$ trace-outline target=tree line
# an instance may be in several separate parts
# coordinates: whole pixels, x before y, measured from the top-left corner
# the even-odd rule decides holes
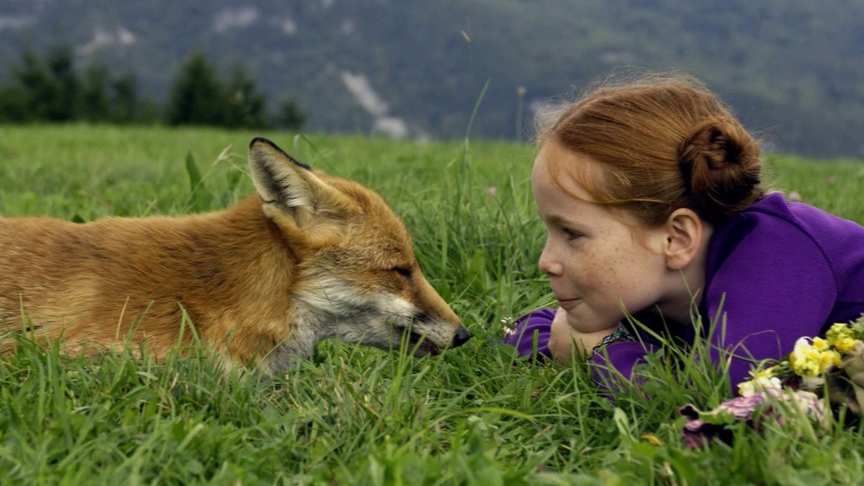
[[[266,99],[242,66],[236,66],[226,79],[222,79],[213,65],[199,52],[189,56],[172,82],[168,99],[162,106],[141,94],[136,78],[130,73],[112,73],[106,66],[94,64],[82,69],[77,68],[72,50],[66,46],[55,46],[42,56],[29,48],[22,53],[20,64],[11,68],[8,80],[0,81],[0,123],[52,123],[79,122],[125,124],[142,124],[165,123],[171,125],[199,125],[249,129],[281,128],[300,130],[307,117],[292,98],[285,98],[275,113],[268,112]]]

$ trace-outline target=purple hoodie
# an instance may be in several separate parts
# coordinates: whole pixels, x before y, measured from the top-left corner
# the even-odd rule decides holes
[[[707,254],[705,284],[698,309],[704,323],[715,322],[715,330],[710,334],[713,347],[724,349],[732,353],[729,370],[732,387],[745,380],[754,360],[777,359],[791,352],[798,337],[822,335],[832,323],[847,323],[864,314],[864,227],[805,204],[786,201],[780,193],[771,193],[717,228],[711,238]],[[531,355],[535,334],[537,352],[549,358],[548,343],[554,309],[541,309],[520,318],[513,333],[505,338],[505,343],[516,346],[520,355]],[[614,342],[591,358],[597,380],[603,380],[606,374],[598,371],[612,366],[629,380],[635,366],[645,354],[654,350],[653,340],[643,335],[645,342]],[[676,337],[691,343],[695,332],[692,326],[669,330]],[[722,354],[715,349],[711,357],[716,363]]]

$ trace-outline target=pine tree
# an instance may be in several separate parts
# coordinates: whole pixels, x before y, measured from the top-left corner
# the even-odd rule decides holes
[[[74,68],[74,62],[72,50],[66,45],[56,45],[49,54],[47,61],[49,77],[48,84],[48,91],[49,95],[46,100],[47,120],[54,122],[64,122],[74,120],[78,114],[79,90],[80,84]]]
[[[84,77],[81,84],[80,99],[80,111],[79,116],[83,119],[90,122],[108,122],[111,118],[111,102],[108,92],[109,75],[107,69],[102,66],[91,66],[85,73]]]
[[[138,98],[138,87],[136,79],[133,75],[127,73],[114,78],[110,83],[110,87],[113,104],[112,120],[116,123],[130,123],[138,121],[144,121],[145,116]]]
[[[227,86],[226,126],[232,128],[263,128],[267,126],[265,107],[265,97],[259,93],[254,81],[248,77],[243,67],[239,64],[234,70]]]
[[[22,67],[13,68],[13,76],[16,83],[13,89],[17,90],[20,97],[21,122],[30,122],[48,119],[49,107],[52,104],[50,100],[55,97],[53,84],[46,68],[34,51],[27,49],[22,54]]]
[[[167,122],[172,125],[188,124],[197,125],[224,125],[227,117],[227,100],[226,91],[221,82],[216,76],[215,69],[211,66],[203,55],[199,53],[193,53],[187,60],[181,69],[172,86],[167,114]]]
[[[287,97],[282,103],[276,116],[275,123],[276,126],[284,129],[298,131],[302,128],[305,123],[307,117],[294,100],[290,97]]]

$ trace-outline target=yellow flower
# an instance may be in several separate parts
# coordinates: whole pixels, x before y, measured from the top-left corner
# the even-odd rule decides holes
[[[749,374],[752,378],[748,381],[743,382],[738,384],[738,390],[740,396],[747,397],[752,396],[758,391],[763,391],[772,388],[782,389],[782,384],[779,378],[775,377],[774,368],[770,367],[765,369],[757,371],[750,370]]]
[[[855,344],[858,340],[854,336],[852,328],[842,323],[837,323],[832,325],[826,334],[826,338],[829,345],[833,347],[842,354],[849,354],[854,348]]]
[[[763,391],[769,389],[782,389],[782,383],[778,378],[771,376],[771,369],[769,369],[755,373],[750,374],[755,378],[738,384],[738,391],[740,396],[745,397],[753,396],[758,391]]]
[[[851,353],[855,346],[858,341],[852,338],[847,338],[834,342],[833,347],[839,352],[844,355]]]
[[[816,377],[826,372],[831,368],[835,366],[839,366],[841,358],[838,352],[830,348],[825,340],[820,338],[816,338],[812,339],[804,337],[797,340],[794,348],[789,357],[791,367],[796,374],[803,377]]]
[[[829,346],[827,341],[819,337],[815,337],[811,339],[812,343],[812,346],[815,351],[822,352],[828,350]]]
[[[830,341],[837,339],[853,338],[852,329],[848,326],[842,323],[834,323],[829,329],[826,334],[826,338]]]

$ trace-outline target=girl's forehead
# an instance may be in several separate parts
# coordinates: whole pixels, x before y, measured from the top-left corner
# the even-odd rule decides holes
[[[532,183],[535,199],[540,199],[549,204],[567,206],[571,211],[578,208],[584,212],[590,206],[595,211],[629,226],[635,231],[644,226],[635,214],[625,208],[599,203],[604,197],[604,185],[609,176],[604,165],[587,155],[567,148],[556,142],[549,141],[542,145],[535,160],[532,172]]]
[[[543,185],[552,185],[576,199],[586,202],[594,202],[598,200],[592,195],[597,192],[603,178],[604,171],[603,166],[587,155],[569,149],[556,142],[548,141],[541,146],[535,159],[532,171],[532,180]]]

